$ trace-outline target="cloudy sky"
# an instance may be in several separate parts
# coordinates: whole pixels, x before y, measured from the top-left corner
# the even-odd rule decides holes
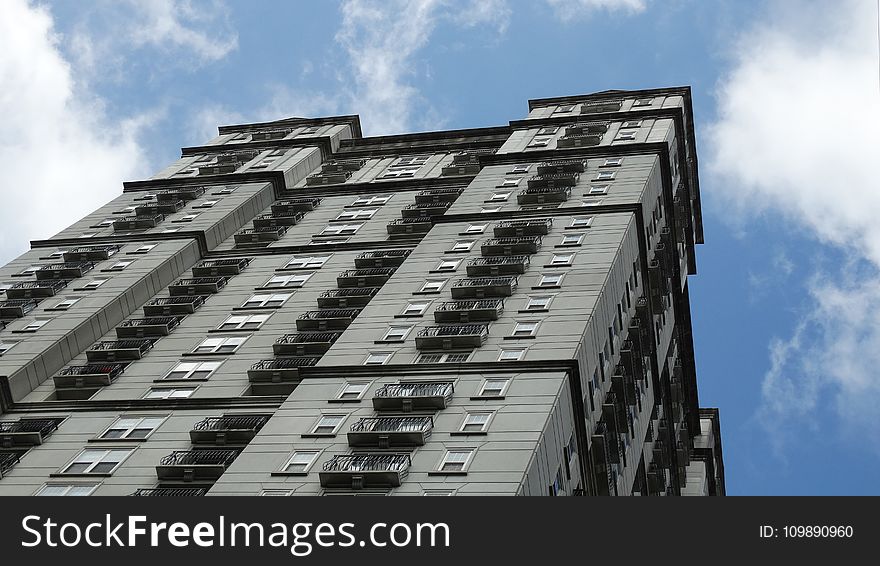
[[[525,116],[527,99],[604,90],[690,84],[694,90],[706,238],[691,285],[701,404],[721,407],[728,489],[732,494],[879,494],[880,461],[880,232],[880,183],[874,170],[880,160],[880,75],[877,1],[741,0],[423,0],[419,1],[365,0],[277,2],[145,0],[31,2],[4,0],[0,33],[0,263],[25,251],[28,240],[47,237],[121,192],[121,180],[142,178],[176,158],[180,147],[206,141],[219,124],[335,113],[360,113],[366,135],[496,125]]]

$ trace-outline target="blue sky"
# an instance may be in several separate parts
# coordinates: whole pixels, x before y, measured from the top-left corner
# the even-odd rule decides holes
[[[5,0],[0,25],[0,129],[0,227],[0,263],[25,251],[27,240],[46,237],[119,193],[122,180],[142,178],[179,156],[179,147],[206,141],[220,124],[304,115],[359,113],[367,135],[503,124],[525,116],[527,99],[604,90],[689,84],[693,87],[707,243],[698,250],[698,273],[690,282],[701,404],[721,408],[728,491],[732,494],[877,494],[880,459],[880,222],[880,187],[873,167],[880,156],[880,81],[877,38],[878,6],[874,0],[809,1],[631,0],[425,0],[408,2],[367,0],[274,2],[152,0],[32,2]]]

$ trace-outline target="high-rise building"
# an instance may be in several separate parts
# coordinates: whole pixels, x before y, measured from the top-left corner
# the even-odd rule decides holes
[[[358,116],[303,118],[221,127],[218,136],[203,146],[185,148],[180,159],[150,179],[125,183],[121,196],[49,239],[33,241],[30,250],[0,270],[0,495],[724,495],[724,477],[717,410],[699,409],[687,277],[696,271],[694,247],[703,237],[690,88],[666,88],[531,100],[527,117],[503,126],[363,138]]]

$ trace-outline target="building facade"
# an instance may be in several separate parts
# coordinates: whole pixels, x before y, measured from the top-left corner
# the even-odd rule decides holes
[[[699,407],[687,280],[696,270],[694,247],[703,240],[690,89],[682,87],[531,100],[527,118],[497,127],[363,138],[357,115],[220,127],[218,136],[203,146],[185,148],[180,159],[150,179],[125,183],[121,196],[51,238],[32,242],[30,250],[0,269],[0,495],[724,495],[724,478],[718,412]]]

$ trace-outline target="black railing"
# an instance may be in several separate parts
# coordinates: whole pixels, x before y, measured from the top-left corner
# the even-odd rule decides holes
[[[297,222],[304,217],[304,212],[300,211],[286,211],[274,212],[262,214],[255,218],[259,220],[285,219],[289,218],[293,218]]]
[[[598,134],[602,134],[607,132],[610,123],[606,121],[592,121],[590,122],[580,122],[570,125],[565,128],[564,136],[580,136]]]
[[[354,259],[373,259],[396,258],[406,258],[411,252],[411,250],[376,250],[374,251],[368,251],[360,254]]]
[[[339,274],[338,278],[350,278],[374,276],[391,276],[397,269],[393,267],[386,268],[364,268],[347,270]]]
[[[548,218],[543,218],[541,219],[517,220],[499,222],[495,224],[494,228],[518,228],[541,227],[551,228],[553,223],[552,219]]]
[[[403,210],[421,210],[425,209],[427,210],[438,209],[445,210],[449,208],[452,203],[448,202],[440,202],[438,203],[417,203],[408,205],[403,208]]]
[[[160,465],[165,466],[219,466],[228,467],[235,459],[238,455],[240,451],[236,449],[221,449],[217,450],[195,450],[175,451],[161,458]]]
[[[537,172],[540,175],[570,173],[581,173],[585,171],[586,167],[585,161],[578,159],[574,159],[570,160],[554,160],[543,162],[538,165]]]
[[[275,344],[293,344],[316,343],[334,343],[342,334],[342,332],[304,332],[300,333],[283,335],[275,341]]]
[[[250,258],[232,258],[228,259],[219,259],[205,260],[199,263],[196,267],[199,268],[232,267],[237,267],[242,269],[248,266],[251,260]]]
[[[291,369],[315,366],[320,359],[320,356],[301,356],[297,357],[276,358],[258,361],[251,366],[251,370],[268,370]]]
[[[0,302],[0,316],[22,317],[37,307],[39,303],[39,299],[10,299],[5,301]]]
[[[119,327],[131,328],[149,326],[165,326],[170,330],[176,328],[183,317],[171,316],[165,317],[149,317],[130,319],[124,321],[120,323]]]
[[[349,308],[347,309],[326,309],[314,311],[308,311],[300,315],[298,318],[304,320],[317,320],[337,318],[355,318],[360,313],[362,309],[356,308]]]
[[[492,310],[496,310],[499,314],[503,311],[504,301],[501,299],[479,299],[477,300],[465,300],[444,302],[439,304],[435,310],[443,312],[448,311]]]
[[[319,297],[334,298],[354,297],[373,296],[378,292],[379,288],[377,287],[363,287],[361,288],[348,288],[327,290],[320,294]]]
[[[16,452],[0,451],[0,475],[5,473],[14,466],[20,461],[20,455]]]
[[[508,256],[494,256],[476,257],[469,260],[467,265],[478,266],[514,265],[523,264],[528,265],[530,262],[530,257],[527,255],[512,255]]]
[[[320,205],[322,198],[297,198],[295,199],[287,199],[279,201],[272,205],[274,211],[275,207],[282,208],[291,207],[295,208],[302,207],[310,211]]]
[[[180,200],[190,201],[200,197],[205,193],[205,188],[200,186],[194,187],[183,187],[172,189],[163,190],[156,193],[156,201],[160,203],[173,202]]]
[[[133,350],[137,350],[141,354],[148,352],[152,347],[156,340],[152,339],[131,339],[129,340],[99,341],[89,347],[87,351]]]
[[[33,433],[39,433],[43,437],[47,436],[58,429],[58,420],[54,419],[22,419],[12,422],[10,421],[0,422],[0,434]]]
[[[374,397],[381,398],[404,398],[427,397],[444,397],[448,399],[452,397],[455,388],[451,382],[413,382],[411,383],[385,384],[374,393]]]
[[[420,217],[403,218],[395,219],[387,223],[390,225],[398,225],[415,224],[432,223],[430,216],[418,216]]]
[[[623,100],[621,99],[606,99],[608,100],[592,101],[584,103],[581,107],[581,113],[583,114],[603,112],[609,112],[618,111],[622,108]]]
[[[67,280],[40,280],[36,281],[19,282],[12,285],[7,291],[7,296],[10,296],[9,291],[22,290],[36,290],[49,289],[54,293],[66,287],[70,281]]]
[[[460,195],[463,191],[463,189],[455,188],[446,188],[442,189],[431,189],[422,191],[416,194],[419,196],[425,196],[429,197],[437,195]]]
[[[279,236],[279,237],[284,235],[288,229],[286,226],[266,226],[268,227],[256,228],[251,228],[243,229],[236,233],[236,235],[272,234]]]
[[[465,278],[454,281],[453,287],[478,287],[501,286],[505,286],[516,287],[518,280],[516,276],[508,276],[506,277],[485,277]]]
[[[91,364],[72,366],[67,366],[60,371],[58,375],[63,376],[103,375],[107,375],[111,379],[115,378],[124,371],[126,364],[121,364],[116,363],[112,364]]]
[[[433,426],[433,418],[429,416],[407,416],[405,417],[367,417],[359,419],[358,421],[351,425],[350,430],[353,432],[418,432],[426,433],[432,430]]]
[[[61,273],[72,272],[83,274],[93,269],[97,265],[93,262],[87,261],[82,261],[78,262],[69,262],[50,264],[40,267],[36,272],[63,272]]]
[[[161,496],[172,497],[187,497],[204,496],[208,490],[207,488],[152,488],[148,489],[139,489],[130,495],[132,496],[151,497]]]
[[[222,276],[216,277],[208,277],[186,278],[179,279],[170,285],[173,287],[185,287],[202,286],[211,287],[216,286],[217,289],[224,287],[227,282],[227,278]]]
[[[246,430],[259,431],[270,418],[264,415],[246,416],[242,415],[240,416],[232,416],[208,417],[203,420],[198,422],[193,426],[193,430],[200,431],[217,431],[240,430]]]
[[[425,327],[418,332],[418,337],[444,337],[467,336],[479,336],[485,339],[488,335],[488,325],[484,324],[446,324],[442,325]]]
[[[531,186],[524,189],[519,192],[520,195],[546,195],[562,193],[568,197],[571,193],[571,189],[570,186],[558,186],[544,187],[535,187]]]
[[[411,465],[410,455],[404,454],[372,454],[364,453],[362,454],[337,455],[323,465],[324,471],[337,472],[383,472],[392,471],[406,473]]]
[[[192,304],[195,306],[199,306],[203,304],[205,300],[205,296],[201,295],[193,295],[189,296],[167,297],[153,298],[145,304],[148,306],[165,306],[185,304]]]
[[[62,254],[65,262],[84,260],[100,260],[107,259],[116,253],[121,249],[120,245],[112,245],[87,246],[79,247],[67,250]]]
[[[347,159],[345,160],[333,160],[323,164],[321,170],[323,173],[335,173],[345,171],[355,171],[361,168],[366,163],[366,159]]]

